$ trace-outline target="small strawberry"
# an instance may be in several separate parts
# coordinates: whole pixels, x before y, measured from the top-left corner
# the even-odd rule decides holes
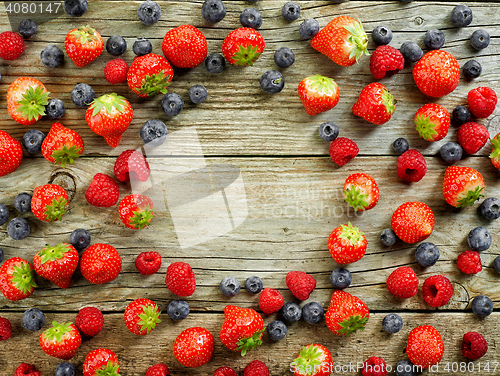
[[[104,323],[104,316],[101,311],[97,308],[93,307],[85,307],[80,309],[76,317],[75,321],[75,325],[80,331],[83,335],[89,337],[93,337],[97,335],[102,330]]]
[[[136,299],[127,306],[124,313],[124,320],[127,327],[131,332],[137,335],[145,335],[151,332],[161,320],[159,319],[160,311],[156,303],[148,299],[143,298],[141,299]]]
[[[114,167],[114,173],[116,177],[119,181],[125,182],[131,180],[138,180],[142,182],[147,181],[150,175],[150,168],[148,163],[145,157],[137,150],[128,149],[122,152],[118,157],[115,162]]]
[[[80,270],[83,277],[93,284],[102,284],[113,281],[117,277],[121,270],[122,262],[120,255],[114,247],[110,245],[102,243],[96,243],[86,249],[81,256],[80,263]]]
[[[457,135],[458,142],[462,147],[468,154],[472,155],[479,151],[485,145],[489,138],[489,133],[487,129],[484,125],[479,124],[475,122],[468,122],[461,125],[458,130]]]
[[[343,191],[344,201],[347,203],[357,211],[362,211],[372,209],[378,203],[379,197],[379,188],[374,178],[364,173],[356,173],[351,175],[345,180]]]
[[[485,184],[482,175],[476,170],[470,167],[450,166],[445,171],[443,182],[443,195],[447,203],[455,207],[460,208],[467,206],[471,206],[484,195]]]
[[[25,44],[21,34],[10,31],[5,31],[0,34],[0,58],[7,61],[15,60],[22,55],[25,49]]]
[[[227,305],[224,309],[224,315],[225,319],[220,331],[220,340],[229,350],[241,352],[243,357],[248,351],[261,345],[264,328],[264,323],[262,318],[253,308],[242,308],[232,305]]]
[[[154,96],[158,94],[166,94],[168,91],[168,87],[170,84],[174,75],[173,69],[166,59],[159,55],[151,53],[135,58],[130,67],[127,74],[127,83],[130,89],[136,94],[141,97],[145,97]]]
[[[41,250],[36,253],[34,257],[33,264],[36,273],[42,277],[52,282],[61,288],[68,288],[71,282],[71,278],[78,265],[79,254],[72,245],[67,243],[60,243],[55,246],[49,246],[48,244]]]
[[[82,342],[80,333],[73,323],[58,323],[54,320],[52,323],[52,327],[42,332],[39,338],[39,343],[43,351],[47,354],[54,357],[65,360],[72,359],[75,355]]]
[[[264,50],[265,46],[265,41],[261,34],[256,29],[244,27],[232,31],[232,32],[227,35],[222,44],[222,53],[228,62],[234,65],[252,65],[257,60]]]
[[[169,367],[162,363],[158,363],[148,368],[145,376],[170,376],[170,372]]]
[[[63,215],[67,212],[67,207],[69,198],[65,190],[60,186],[56,184],[44,184],[46,185],[39,186],[34,189],[31,202],[31,212],[39,219],[46,222],[51,222],[61,220]]]
[[[20,165],[22,161],[23,157],[23,151],[20,142],[15,139],[11,136],[7,132],[0,130],[0,177],[7,175],[15,171]]]
[[[345,137],[337,137],[330,145],[329,149],[329,153],[331,158],[338,166],[342,166],[349,162],[349,161],[357,156],[359,152],[359,148],[356,143],[352,140]]]
[[[365,303],[358,298],[342,290],[335,290],[332,294],[329,306],[326,313],[325,318],[328,329],[334,334],[342,336],[348,336],[358,330],[363,330],[369,318],[369,310]]]
[[[407,345],[406,349],[406,353],[410,361],[415,365],[426,369],[430,366],[437,364],[442,358],[444,351],[444,345],[439,331],[433,327],[428,325],[423,325],[415,328],[409,333]]]
[[[42,154],[46,160],[57,164],[58,162],[64,169],[67,163],[74,164],[74,160],[82,154],[84,150],[84,144],[80,135],[76,132],[64,126],[58,122],[54,122],[49,131],[42,144],[41,149]]]
[[[381,125],[389,121],[396,108],[396,101],[393,96],[384,85],[377,82],[374,82],[364,87],[352,109],[353,115],[361,117],[372,124]]]
[[[312,116],[329,110],[335,107],[339,100],[339,88],[335,81],[331,78],[323,76],[317,74],[317,75],[310,76],[304,79],[299,83],[298,90],[298,94],[307,113]]]
[[[167,267],[165,282],[168,289],[174,294],[180,297],[184,297],[191,296],[195,292],[196,286],[195,275],[190,265],[184,262],[174,262]]]
[[[450,93],[457,87],[460,77],[460,68],[459,64],[453,55],[443,50],[438,49],[427,52],[415,65],[412,72],[414,80],[417,86],[422,93],[430,97],[441,97]]]
[[[34,271],[32,265],[27,261],[19,257],[14,257],[5,261],[0,267],[0,290],[6,298],[12,301],[17,301],[29,297],[37,286],[34,279]]]
[[[448,278],[443,275],[433,275],[426,278],[422,286],[422,292],[425,302],[429,305],[433,307],[440,307],[446,305],[452,297],[454,292],[454,288],[452,284]]]
[[[192,368],[201,366],[210,361],[213,355],[215,344],[214,337],[207,329],[200,327],[193,327],[186,329],[179,334],[175,340],[173,346],[173,352],[174,356],[183,366]]]
[[[122,59],[118,58],[119,59],[114,59],[109,61],[106,65],[104,69],[104,76],[107,82],[114,84],[124,83],[127,82],[127,76],[129,67],[126,61]]]
[[[115,353],[109,349],[103,348],[99,348],[89,352],[86,356],[83,365],[83,376],[120,376],[119,371],[120,367],[119,366],[118,359]]]
[[[384,77],[389,74],[393,74],[404,68],[405,62],[404,58],[400,51],[392,46],[386,45],[380,45],[374,51],[370,58],[370,70],[374,78],[378,80]]]
[[[65,47],[67,55],[74,63],[77,67],[82,68],[89,64],[100,56],[104,48],[104,44],[101,35],[94,29],[89,26],[84,26],[72,30],[66,35],[65,42]]]
[[[92,181],[87,189],[85,193],[85,197],[88,203],[96,207],[110,207],[114,205],[118,202],[119,196],[119,187],[113,178],[105,174],[98,173],[94,175],[94,176]]]
[[[327,376],[331,374],[333,359],[330,351],[325,346],[318,344],[308,344],[310,345],[303,346],[300,352],[294,361],[290,364],[290,368],[294,375],[295,376]]]
[[[118,210],[121,221],[125,224],[125,226],[131,229],[136,229],[140,230],[149,225],[154,216],[153,211],[154,207],[153,202],[150,198],[142,194],[133,194],[124,197],[120,202]]]
[[[286,284],[291,293],[298,299],[303,301],[308,299],[309,296],[316,287],[316,280],[310,275],[304,272],[300,271],[292,271],[287,273],[286,280]]]
[[[270,315],[279,311],[283,307],[284,303],[284,298],[278,290],[270,288],[264,288],[259,297],[259,307],[265,315]]]
[[[330,235],[328,241],[329,252],[336,263],[341,265],[353,263],[361,259],[365,254],[367,247],[367,241],[363,232],[357,227],[354,227],[350,222],[346,225],[342,225],[334,229]]]
[[[433,230],[435,221],[434,215],[429,206],[421,202],[405,202],[395,210],[391,218],[391,224],[392,228],[398,237],[403,241],[407,243],[412,244],[419,242],[429,237]]]
[[[481,260],[479,252],[471,250],[468,250],[463,252],[458,256],[457,261],[457,266],[459,270],[466,274],[475,274],[481,271],[482,267]]]
[[[470,112],[477,118],[486,118],[491,115],[494,111],[496,107],[498,99],[496,94],[494,90],[488,87],[480,87],[473,89],[468,92],[467,100]]]
[[[45,113],[45,107],[48,103],[49,99],[49,93],[43,83],[36,79],[28,77],[20,77],[13,81],[10,85],[7,92],[7,109],[10,116],[17,122],[24,125],[31,125],[40,120]]]
[[[207,40],[201,31],[192,25],[182,25],[168,31],[165,35],[162,44],[162,51],[168,61],[175,66],[181,68],[194,68],[203,62],[207,55]]]
[[[41,372],[37,370],[36,366],[31,364],[26,363],[22,363],[16,368],[14,376],[41,376]]]
[[[419,108],[415,114],[414,121],[417,131],[424,140],[431,141],[437,141],[443,139],[448,133],[450,125],[450,114],[443,106],[433,103],[429,103]]]
[[[494,138],[490,140],[492,148],[491,152],[489,156],[490,160],[495,168],[499,169],[500,171],[500,133],[498,133]]]
[[[388,289],[391,294],[398,298],[402,299],[406,299],[415,296],[417,293],[419,281],[415,273],[412,268],[408,267],[399,267],[392,272],[387,279],[386,284]]]

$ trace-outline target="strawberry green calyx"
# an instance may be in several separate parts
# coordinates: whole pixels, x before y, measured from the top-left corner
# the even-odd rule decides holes
[[[369,206],[369,203],[365,200],[368,198],[368,194],[362,193],[360,187],[352,186],[344,191],[345,197],[345,202],[347,203],[357,211],[365,208]]]
[[[482,193],[483,189],[484,191],[484,186],[478,186],[471,190],[467,191],[466,195],[457,201],[457,208],[462,208],[466,206],[473,206],[476,201],[485,196]]]
[[[72,331],[73,330],[71,322],[66,323],[62,323],[60,324],[55,321],[52,321],[52,327],[44,331],[44,336],[47,340],[52,341],[59,343],[63,340],[63,336],[67,333]]]
[[[322,92],[327,93],[335,92],[338,90],[338,86],[335,81],[331,78],[317,74],[312,76],[308,77],[308,84],[310,88],[318,92]]]
[[[18,266],[14,266],[13,270],[11,283],[20,291],[24,294],[32,292],[37,285],[34,279],[34,271],[30,264],[26,262],[21,262]]]
[[[137,90],[139,90],[139,95],[145,94],[149,96],[153,96],[160,93],[165,95],[168,91],[168,87],[171,83],[171,75],[167,74],[164,69],[156,74],[147,75],[141,82],[141,87]]]
[[[500,136],[496,135],[493,139],[490,140],[492,148],[492,151],[489,156],[490,159],[498,159],[499,156],[500,158]]]
[[[383,88],[381,96],[384,105],[387,111],[390,115],[394,114],[397,101],[395,100],[393,95],[387,90]]]
[[[254,62],[258,59],[261,54],[258,50],[258,47],[250,44],[247,47],[239,46],[239,51],[234,54],[232,58],[234,61],[234,65],[248,65],[252,66]]]
[[[351,34],[348,38],[348,42],[351,43],[352,47],[349,57],[350,59],[355,58],[356,62],[360,59],[363,54],[370,55],[367,49],[368,45],[368,39],[365,31],[363,26],[361,22],[356,20],[353,25],[347,25],[343,27]]]
[[[153,306],[149,304],[147,306],[143,306],[143,313],[137,315],[141,319],[138,323],[141,327],[141,332],[146,329],[146,334],[148,334],[155,328],[157,324],[161,322],[159,318],[160,312],[157,306]]]
[[[95,375],[98,376],[120,376],[119,372],[118,374],[119,369],[119,365],[116,363],[112,361],[108,361],[108,362],[104,368],[99,369],[95,371]]]
[[[420,136],[424,139],[431,142],[438,133],[435,129],[437,127],[436,123],[431,122],[430,117],[425,116],[421,115],[417,115],[416,120],[415,118],[416,129]]]
[[[348,225],[341,225],[341,235],[340,233],[339,238],[344,239],[348,239],[351,243],[356,244],[360,241],[362,240],[364,233],[360,231],[358,227],[354,227],[351,223],[352,222],[348,222]]]
[[[63,198],[64,197],[61,197],[57,199],[55,198],[53,199],[51,204],[46,206],[44,214],[46,218],[46,220],[50,222],[58,220],[61,220],[63,215],[67,212],[66,205],[68,204],[68,200]]]
[[[352,333],[355,333],[358,329],[362,331],[365,329],[365,326],[369,319],[368,314],[362,317],[359,315],[352,316],[348,319],[338,324],[342,327],[336,331],[340,335],[344,336],[348,336]]]
[[[151,221],[154,216],[153,212],[154,211],[149,208],[149,204],[140,210],[131,212],[133,214],[130,219],[129,224],[135,228],[140,230],[149,225]]]
[[[236,351],[241,351],[241,356],[245,356],[248,351],[262,345],[262,340],[261,340],[264,330],[265,332],[265,327],[263,330],[257,332],[251,337],[247,338],[243,338],[238,341]]]
[[[55,161],[54,164],[60,163],[64,169],[67,163],[74,164],[74,160],[79,157],[82,152],[82,148],[77,147],[74,145],[68,148],[65,144],[62,149],[56,150],[52,153],[52,157]]]
[[[93,117],[97,115],[104,107],[107,113],[111,114],[114,109],[122,114],[127,104],[126,98],[115,93],[110,94],[105,94],[93,100],[91,104],[90,103],[90,108],[93,110],[92,115]]]
[[[292,366],[304,371],[303,375],[311,375],[315,374],[317,370],[321,367],[322,363],[320,359],[323,357],[323,353],[320,349],[315,346],[304,346],[301,350],[298,358],[297,358],[292,362]]]
[[[46,114],[45,111],[45,107],[48,103],[49,99],[49,92],[44,92],[44,88],[39,85],[34,88],[30,86],[23,95],[23,99],[18,102],[20,105],[17,110],[23,117],[27,117],[30,121],[34,119],[38,120],[38,118]]]
[[[48,262],[52,262],[58,259],[62,259],[67,252],[71,251],[71,248],[69,244],[60,243],[52,247],[47,244],[42,250],[38,252],[38,256],[39,256],[41,260],[41,264],[44,264]]]
[[[90,42],[94,40],[98,40],[98,39],[95,35],[95,30],[91,27],[87,25],[87,26],[80,27],[77,29],[71,32],[70,35],[73,35],[75,39],[76,40],[83,45],[84,44],[88,42]]]

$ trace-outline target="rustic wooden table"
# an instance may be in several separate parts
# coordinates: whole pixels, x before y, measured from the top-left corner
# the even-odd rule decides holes
[[[409,67],[382,81],[399,101],[393,119],[381,126],[374,126],[352,115],[351,108],[363,86],[374,81],[369,71],[369,58],[363,57],[357,66],[342,68],[311,48],[300,36],[297,29],[304,18],[316,18],[322,27],[336,15],[349,15],[360,19],[368,32],[381,23],[393,30],[392,47],[412,39],[423,47],[423,35],[427,29],[442,29],[446,37],[445,49],[456,56],[461,66],[473,57],[483,65],[483,75],[472,82],[462,79],[456,91],[435,101],[450,110],[465,102],[468,90],[485,85],[500,91],[498,21],[500,2],[470,2],[475,19],[468,28],[454,28],[448,19],[455,2],[350,1],[339,5],[328,1],[298,1],[303,9],[299,20],[289,23],[280,15],[284,1],[263,0],[255,4],[239,1],[226,1],[227,15],[219,24],[210,25],[201,18],[201,0],[194,1],[159,1],[163,14],[158,24],[147,28],[136,19],[137,1],[89,1],[89,10],[82,18],[59,17],[39,25],[38,33],[27,41],[25,54],[15,62],[0,61],[0,128],[20,140],[28,128],[15,124],[7,113],[5,96],[9,84],[19,76],[32,76],[42,81],[53,95],[63,100],[67,109],[61,123],[81,133],[85,143],[84,157],[64,169],[27,154],[18,171],[0,179],[0,201],[10,208],[11,218],[17,215],[12,200],[19,193],[48,182],[60,183],[71,193],[70,212],[59,222],[46,224],[25,213],[33,229],[30,237],[17,242],[8,237],[5,225],[0,228],[0,245],[6,257],[21,256],[32,262],[34,253],[45,245],[69,241],[69,234],[78,227],[89,229],[93,241],[115,245],[123,259],[123,270],[115,282],[92,286],[76,271],[70,289],[61,289],[38,277],[39,286],[30,298],[15,303],[0,297],[0,315],[13,321],[13,338],[0,344],[0,375],[12,375],[19,362],[35,363],[44,375],[51,375],[59,361],[44,354],[38,344],[38,333],[27,332],[21,325],[22,312],[33,306],[43,310],[48,321],[73,321],[79,309],[91,305],[105,312],[105,327],[99,335],[84,343],[72,361],[80,375],[86,352],[105,346],[118,353],[122,375],[144,375],[148,366],[162,361],[177,375],[211,375],[218,366],[229,365],[240,371],[255,358],[267,363],[273,376],[290,374],[288,366],[303,345],[314,342],[325,344],[333,353],[335,366],[354,364],[379,355],[392,367],[403,358],[408,332],[420,324],[432,324],[442,333],[445,344],[444,358],[436,374],[500,374],[498,345],[500,312],[481,320],[470,311],[472,297],[485,293],[500,307],[500,277],[491,266],[498,249],[499,224],[481,219],[476,206],[457,211],[446,204],[440,191],[445,165],[437,155],[441,145],[457,138],[454,127],[444,140],[433,143],[422,141],[413,127],[413,115],[420,106],[432,101],[417,90]],[[103,68],[112,57],[105,51],[98,60],[79,70],[67,57],[63,68],[49,69],[40,64],[40,51],[51,42],[63,47],[64,37],[70,29],[89,23],[106,39],[115,34],[123,35],[130,46],[123,57],[130,63],[133,59],[132,44],[138,36],[152,40],[153,51],[161,54],[161,40],[168,29],[188,23],[199,27],[207,37],[209,52],[220,52],[223,38],[239,25],[239,13],[251,5],[261,10],[264,20],[261,30],[267,49],[253,67],[228,67],[221,75],[209,75],[203,65],[191,70],[176,70],[170,90],[182,96],[186,104],[180,116],[167,119],[160,107],[161,96],[142,101],[124,85],[110,86],[103,77]],[[328,277],[336,266],[327,249],[327,239],[332,229],[349,221],[360,227],[369,240],[366,257],[349,267],[354,279],[348,291],[365,301],[372,312],[366,330],[344,339],[333,335],[323,323],[313,327],[302,321],[290,326],[286,339],[274,344],[265,336],[263,345],[243,358],[227,350],[218,339],[225,304],[257,308],[258,297],[243,291],[233,298],[223,297],[218,287],[222,277],[235,276],[242,282],[251,275],[260,275],[266,286],[279,289],[287,301],[294,299],[284,284],[287,271],[302,270],[315,276],[318,286],[309,299],[327,307],[332,290]],[[213,219],[213,230],[221,233],[208,240],[196,236],[203,231],[203,222],[220,215],[216,204],[201,202],[191,227],[176,221],[184,209],[164,201],[150,227],[139,232],[123,227],[116,207],[98,209],[88,204],[83,195],[95,172],[113,174],[114,159],[124,150],[141,148],[140,127],[149,118],[158,118],[167,123],[172,149],[148,156],[150,164],[158,169],[156,180],[206,166],[222,173],[228,208],[236,201],[232,232]],[[442,255],[437,264],[424,270],[414,259],[415,246],[399,242],[387,249],[379,243],[379,233],[390,225],[391,214],[398,205],[411,199],[426,202],[436,214],[436,227],[428,240],[438,245]],[[134,120],[115,150],[87,128],[83,109],[74,106],[69,95],[76,82],[90,83],[98,95],[113,92],[126,96],[134,108]],[[392,270],[407,264],[417,272],[421,285],[426,277],[440,272],[450,278],[456,290],[449,304],[437,310],[425,305],[421,292],[404,302],[390,296],[384,283]],[[208,364],[195,370],[183,367],[173,358],[172,343],[184,328],[203,325],[216,336],[215,356]],[[176,323],[167,316],[166,307],[174,297],[164,285],[165,268],[174,261],[188,261],[196,272],[197,290],[188,300],[192,311],[187,319]],[[299,81],[313,73],[333,77],[340,86],[340,102],[334,109],[313,117],[306,115],[296,92]],[[375,209],[356,216],[343,202],[341,190],[346,177],[353,172],[368,172],[380,185],[380,201]],[[134,336],[124,325],[123,312],[128,303],[142,296],[156,301],[163,311],[161,324],[147,337]],[[404,137],[427,158],[428,172],[422,181],[407,185],[396,177],[396,155],[390,146],[397,137]],[[487,226],[495,240],[491,248],[482,254],[483,272],[470,276],[460,273],[455,265],[458,254],[467,249],[466,236],[472,227]],[[354,139],[360,147],[359,156],[340,169],[329,159],[328,145],[317,136],[318,126],[325,120],[337,122],[342,135]],[[278,95],[268,95],[260,89],[259,78],[266,70],[277,69],[272,55],[280,46],[288,46],[296,53],[296,64],[283,70],[286,88]],[[485,176],[487,197],[499,195],[500,178],[488,159],[490,142],[476,155],[462,159],[457,165],[475,167]],[[490,348],[485,357],[463,372],[466,359],[460,353],[461,338],[466,331],[478,331],[486,337]],[[146,277],[137,272],[133,262],[140,251],[160,251],[164,262],[158,274]],[[388,312],[396,312],[404,318],[403,331],[390,336],[383,331],[381,321]],[[491,45],[478,53],[469,46],[469,36],[480,27],[492,34]],[[190,104],[186,93],[193,84],[204,84],[210,93],[206,102],[197,106]],[[498,111],[482,121],[492,137],[500,131]],[[0,4],[0,31],[11,29],[4,3]],[[45,118],[32,127],[47,133],[52,122]],[[131,193],[130,184],[120,184],[121,197]],[[168,179],[156,187],[170,192]],[[227,187],[234,172],[241,173],[236,182]],[[192,173],[193,184],[202,176]],[[491,366],[489,372],[477,367]],[[370,51],[376,48],[370,38]],[[276,317],[265,317],[266,324]],[[336,372],[348,375],[360,372]]]

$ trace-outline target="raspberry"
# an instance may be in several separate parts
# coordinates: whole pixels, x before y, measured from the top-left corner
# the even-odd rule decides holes
[[[474,122],[467,122],[459,127],[457,135],[458,142],[467,153],[472,155],[479,151],[486,143],[489,139],[489,135],[488,131],[485,126]]]
[[[337,137],[330,145],[329,152],[332,159],[337,165],[342,166],[349,162],[352,158],[356,157],[359,152],[359,148],[355,142],[347,138],[343,137]]]
[[[458,257],[457,262],[457,266],[462,273],[471,274],[476,274],[482,270],[482,266],[480,256],[478,251],[468,250],[461,253]]]
[[[269,370],[265,363],[261,361],[257,360],[254,360],[248,364],[245,368],[243,372],[243,376],[268,376],[270,375]]]
[[[93,337],[97,335],[102,329],[104,322],[104,317],[101,311],[94,307],[83,307],[79,312],[76,317],[75,321],[75,325],[85,336],[89,337]]]
[[[424,299],[427,304],[433,307],[438,307],[446,305],[448,303],[454,292],[453,286],[447,277],[440,275],[434,275],[427,278],[424,282],[422,288]]]
[[[469,109],[472,114],[478,118],[486,118],[491,115],[494,111],[497,104],[497,96],[494,90],[488,87],[479,87],[470,91],[469,92],[467,98]]]
[[[399,50],[395,48],[388,45],[382,45],[377,47],[373,53],[370,58],[370,70],[375,79],[380,79],[384,77],[388,74],[396,73],[400,70],[404,68],[405,61],[403,56]]]
[[[365,361],[362,369],[362,375],[365,376],[386,376],[388,373],[386,364],[384,360],[380,358],[373,356],[372,356]]]
[[[284,304],[284,298],[278,290],[270,288],[264,288],[260,295],[259,300],[259,307],[265,314],[270,315],[274,313],[279,311]]]
[[[286,279],[286,284],[289,289],[294,296],[298,299],[302,301],[307,300],[309,296],[316,287],[316,280],[310,275],[304,272],[300,271],[292,271],[287,274]]]
[[[145,376],[166,376],[170,375],[170,373],[169,369],[165,364],[159,363],[148,368]]]
[[[181,297],[186,297],[191,295],[195,292],[196,286],[195,275],[190,265],[184,262],[176,262],[169,265],[167,269],[166,274],[165,282],[168,289],[174,294]]]
[[[237,374],[235,370],[229,367],[225,366],[224,367],[220,367],[214,371],[214,372],[213,376],[237,376]]]
[[[160,269],[161,265],[161,255],[157,252],[141,252],[137,257],[135,261],[135,265],[140,274],[145,275],[151,275],[155,273]]]
[[[392,272],[389,276],[386,283],[389,291],[391,294],[399,298],[404,299],[412,297],[416,295],[418,288],[418,280],[416,275],[414,271],[409,267],[399,267]]]
[[[6,340],[10,338],[12,333],[12,326],[10,322],[7,318],[0,317],[0,341]]]
[[[397,176],[405,181],[412,182],[417,182],[421,180],[425,175],[427,171],[426,161],[423,156],[418,150],[414,149],[409,149],[404,153],[399,156],[397,162]]]
[[[15,372],[14,376],[41,376],[41,372],[36,369],[36,366],[26,363],[21,363],[17,368]]]
[[[23,39],[21,35],[17,33],[10,31],[5,31],[0,34],[0,58],[7,60],[15,60],[24,52],[25,48],[25,44]]]
[[[119,189],[118,185],[110,176],[100,173],[95,174],[91,183],[87,189],[85,193],[85,197],[88,203],[94,206],[99,207],[110,207],[116,204],[119,198]]]
[[[114,166],[114,173],[118,180],[123,182],[128,181],[132,178],[134,180],[139,180],[144,183],[149,178],[150,172],[149,164],[143,155],[137,151],[133,150],[124,150],[119,156],[116,160]]]
[[[488,349],[487,343],[484,337],[480,333],[474,332],[469,332],[463,335],[463,341],[461,347],[461,351],[464,356],[470,360],[476,360],[480,358],[485,355]]]
[[[109,83],[114,84],[123,83],[127,82],[127,75],[129,67],[126,61],[122,59],[118,58],[110,61],[107,63],[104,69],[104,74],[105,78]]]

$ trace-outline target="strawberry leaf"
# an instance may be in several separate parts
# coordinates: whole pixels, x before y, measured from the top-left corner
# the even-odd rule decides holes
[[[437,125],[436,123],[431,122],[430,117],[419,114],[415,119],[416,129],[421,137],[426,140],[428,141],[432,141],[434,140],[434,136],[438,135],[438,132],[434,129],[438,126]]]
[[[64,197],[61,197],[57,199],[55,198],[53,199],[51,204],[50,205],[46,205],[44,213],[44,215],[49,222],[51,222],[57,220],[61,220],[63,215],[67,212],[66,205],[68,204],[68,200],[63,198]]]
[[[52,262],[58,259],[62,259],[67,252],[71,251],[71,247],[68,244],[60,243],[55,246],[51,247],[47,244],[45,248],[38,252],[38,255],[41,259],[41,264],[44,264],[48,262]]]
[[[105,367],[100,369],[95,370],[95,376],[121,376],[118,372],[119,368],[119,365],[113,361],[108,361]]]
[[[348,41],[352,46],[349,56],[350,60],[354,58],[356,62],[360,59],[363,54],[370,55],[367,49],[368,45],[368,39],[366,33],[362,24],[358,20],[351,25],[347,25],[343,27],[351,34],[348,38]]]
[[[311,375],[315,374],[317,370],[321,367],[322,363],[320,359],[322,358],[323,352],[317,347],[313,345],[303,346],[299,354],[299,357],[294,360],[291,365],[298,369],[302,370],[306,373],[300,373],[306,375]]]
[[[253,349],[263,344],[261,339],[264,331],[265,331],[265,327],[264,329],[255,333],[252,337],[240,339],[237,343],[237,346],[236,351],[241,351],[241,356],[245,356],[248,350]]]
[[[143,313],[137,314],[140,319],[138,323],[141,327],[140,331],[146,330],[147,335],[155,328],[157,324],[161,322],[159,318],[160,312],[157,306],[153,306],[149,304],[147,306],[143,306]]]
[[[68,148],[65,144],[62,149],[56,150],[51,154],[55,164],[60,163],[64,169],[67,163],[74,164],[74,160],[79,157],[83,150],[82,149],[74,145]]]
[[[235,65],[253,65],[253,62],[262,54],[259,52],[257,52],[258,46],[254,46],[250,44],[246,47],[239,45],[239,49],[232,57]]]
[[[126,98],[115,93],[106,94],[96,99],[91,103],[90,107],[93,111],[92,112],[92,117],[95,117],[104,107],[108,115],[112,113],[113,109],[116,109],[118,112],[123,113],[127,104]]]
[[[139,210],[135,211],[132,211],[133,215],[130,220],[129,223],[131,225],[136,229],[140,230],[149,225],[153,217],[154,217],[153,210],[150,209],[148,205],[143,208]]]
[[[46,340],[58,343],[61,343],[65,334],[73,330],[72,326],[71,328],[72,323],[70,322],[66,323],[62,323],[60,324],[55,321],[52,322],[52,327],[44,331],[43,334]]]
[[[27,117],[29,121],[30,120],[37,119],[45,114],[45,107],[48,103],[49,97],[50,92],[44,92],[42,85],[37,85],[36,87],[30,86],[22,96],[24,98],[17,102],[21,105],[15,110],[20,113],[23,117]]]
[[[362,231],[360,231],[358,227],[354,227],[351,223],[352,222],[348,222],[348,225],[341,225],[341,232],[339,236],[339,238],[343,239],[347,239],[353,244],[357,244],[362,238],[364,234]]]
[[[347,320],[345,320],[339,324],[341,328],[336,331],[339,335],[348,336],[352,333],[354,333],[358,330],[363,331],[368,320],[369,319],[367,315],[362,317],[359,315],[352,316]]]
[[[138,89],[139,95],[145,94],[148,96],[152,96],[156,95],[160,93],[165,95],[168,91],[168,87],[171,83],[171,75],[165,73],[165,69],[155,74],[145,76],[141,83],[141,87]]]
[[[473,206],[475,202],[485,196],[482,193],[484,186],[478,186],[473,190],[468,190],[465,196],[458,200],[457,201],[457,208],[462,208],[466,206]]]
[[[500,136],[498,135],[491,139],[492,151],[489,156],[489,158],[494,159],[498,158],[500,155]]]
[[[369,206],[369,202],[366,199],[368,198],[368,194],[362,193],[360,187],[352,186],[344,191],[345,199],[344,201],[347,203],[357,211],[365,208]]]
[[[33,288],[37,287],[36,283],[34,279],[34,271],[31,267],[28,262],[21,262],[18,266],[14,266],[13,270],[11,283],[22,293],[32,292]]]

